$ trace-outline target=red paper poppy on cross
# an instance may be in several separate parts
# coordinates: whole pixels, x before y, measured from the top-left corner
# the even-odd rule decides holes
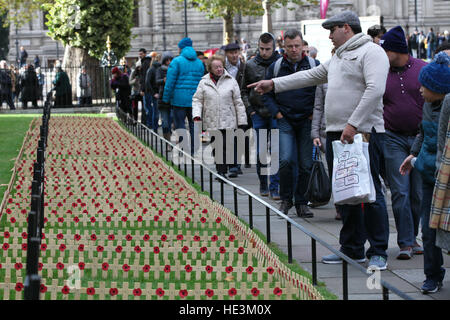
[[[15,263],[14,268],[17,270],[21,270],[23,268],[23,264],[21,263]]]
[[[80,221],[78,217],[74,217],[73,220],[76,224],[77,223]]]
[[[221,223],[222,220],[219,216],[216,220],[216,223]]]
[[[107,271],[109,268],[109,264],[106,262],[105,261],[102,265],[102,269],[103,271]]]
[[[143,272],[149,272],[151,268],[150,265],[144,265],[143,268]]]
[[[208,264],[205,268],[205,269],[208,274],[212,273],[213,269],[213,267],[209,265]]]
[[[237,251],[239,255],[240,254],[243,254],[244,252],[244,248],[243,247],[239,247]]]
[[[162,288],[158,288],[156,291],[156,294],[160,297],[164,296],[165,292]]]
[[[78,266],[80,270],[84,270],[85,268],[85,263],[84,262],[80,262],[79,261]]]
[[[147,233],[145,236],[144,234],[143,240],[145,241],[149,241],[150,237]]]
[[[159,221],[159,216],[154,216],[154,220],[155,222]]]
[[[43,267],[43,265],[40,261],[38,264],[38,270],[41,271],[42,271]]]
[[[18,292],[22,291],[24,287],[24,286],[21,282],[17,282],[19,283],[16,283],[15,290]]]
[[[113,296],[114,296],[118,294],[118,289],[116,288],[111,288],[109,291],[110,295]]]
[[[140,253],[142,250],[140,246],[135,246],[134,250],[136,253]]]
[[[96,249],[97,251],[98,252],[103,252],[104,251],[104,247],[99,245],[99,247],[98,245]]]
[[[138,216],[137,219],[138,222],[142,222],[143,221],[143,217],[142,216]]]
[[[222,246],[219,248],[219,252],[222,254],[226,253],[226,248]]]
[[[96,234],[92,234],[90,238],[92,241],[96,241],[97,239],[97,238]]]
[[[179,296],[182,298],[184,298],[188,296],[188,291],[185,289],[179,291]]]
[[[74,240],[77,241],[78,241],[82,238],[81,237],[79,234],[75,234],[74,236]]]
[[[66,295],[70,293],[70,288],[66,285],[62,288],[61,292]]]
[[[228,290],[228,295],[231,297],[235,296],[237,294],[237,290],[234,288],[232,288]]]
[[[201,223],[206,223],[206,221],[207,221],[205,217],[201,217],[201,220],[200,218]]]
[[[95,217],[91,217],[90,219],[91,223],[95,223],[96,221]]]
[[[163,242],[167,240],[167,237],[164,233],[161,237],[161,241],[163,241]]]
[[[79,252],[84,251],[84,246],[85,248],[84,244],[80,244],[78,247],[78,251],[81,251]]]
[[[117,246],[115,250],[117,253],[121,253],[123,249],[122,246],[118,245],[120,246]]]
[[[257,296],[258,296],[260,292],[256,287],[251,289],[251,294],[256,297]]]
[[[281,296],[282,292],[282,290],[278,287],[276,287],[273,292],[275,295],[280,296]]]
[[[142,290],[139,288],[137,288],[133,290],[133,295],[136,296],[141,296],[142,294]]]
[[[273,274],[275,270],[271,267],[269,267],[265,270],[270,274]]]
[[[232,266],[229,266],[225,268],[226,273],[230,273],[234,271],[232,270],[234,270]]]
[[[153,251],[155,254],[159,254],[160,252],[160,251],[159,247],[155,246],[153,249]]]
[[[194,236],[193,240],[196,241],[200,241],[200,236],[196,235],[197,236]]]
[[[95,288],[91,287],[89,288],[87,288],[86,293],[89,295],[94,295],[95,293]]]
[[[125,216],[122,216],[121,219],[122,222],[125,222],[129,219]]]
[[[128,241],[130,241],[134,238],[129,234],[127,234],[126,239]]]
[[[110,234],[109,236],[108,234],[108,240],[112,241],[115,240],[115,235],[114,234]]]
[[[214,296],[214,290],[210,289],[208,289],[205,291],[205,295],[210,298]]]
[[[249,274],[253,274],[251,273],[255,270],[254,269],[252,266],[248,266],[247,270],[246,268],[246,273]]]
[[[128,264],[124,264],[122,267],[123,271],[128,272],[131,268]]]
[[[4,234],[4,238],[10,238],[10,233],[7,231],[5,231]]]
[[[60,234],[57,234],[57,239],[61,240],[62,238],[63,240],[64,236],[62,233],[58,233]]]
[[[184,246],[182,249],[183,254],[184,253],[187,253],[189,251],[189,247],[188,246]]]
[[[170,218],[169,216],[169,222],[174,222],[175,221],[175,217],[171,216]]]
[[[201,253],[206,253],[207,251],[207,247],[203,246],[205,247],[201,247],[200,250]]]
[[[190,266],[192,265],[190,265],[189,264],[185,266],[185,271],[189,273],[194,269]]]
[[[219,240],[218,239],[217,235],[213,235],[211,238],[211,241],[215,242],[215,241]]]
[[[112,219],[111,216],[106,216],[105,220],[108,222],[111,222]]]
[[[169,265],[165,265],[164,270],[165,273],[170,273],[171,271],[171,266]]]
[[[56,265],[56,269],[59,270],[63,270],[64,268],[64,264],[60,262],[59,261]]]
[[[180,235],[177,235],[176,239],[180,241],[183,240],[184,236],[182,234],[178,234]]]
[[[230,235],[229,237],[229,241],[231,242],[235,241],[235,236],[234,235]]]
[[[61,244],[59,247],[59,249],[62,253],[65,249],[66,251],[66,245],[65,244]]]
[[[47,287],[43,284],[41,284],[40,287],[40,293],[46,293],[47,291]]]
[[[186,223],[190,223],[191,219],[189,217],[185,217],[185,219]]]
[[[6,251],[7,250],[9,249],[10,245],[8,243],[4,243],[2,247],[2,249]]]

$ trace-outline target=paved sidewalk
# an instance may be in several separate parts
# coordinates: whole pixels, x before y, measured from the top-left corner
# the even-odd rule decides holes
[[[407,261],[396,260],[396,256],[399,250],[396,242],[397,236],[392,210],[389,189],[386,198],[388,206],[390,229],[388,256],[388,270],[380,272],[382,279],[414,299],[425,300],[450,300],[450,256],[444,252],[444,265],[448,274],[444,280],[444,285],[440,292],[429,295],[423,295],[420,290],[424,278],[423,269],[423,255],[418,255]],[[293,207],[289,212],[289,216],[298,223],[321,238],[335,248],[339,250],[339,233],[343,222],[335,220],[335,210],[331,200],[328,205],[313,209],[314,217],[310,219],[298,218]],[[329,250],[317,243],[317,268],[318,280],[324,282],[329,290],[341,299],[343,294],[342,279],[342,264],[334,265],[327,265],[320,262],[323,255],[331,254]],[[349,273],[348,291],[350,300],[382,300],[382,290],[369,290],[366,284],[367,276],[349,265],[348,269]],[[311,239],[301,231],[292,226],[293,258],[306,270],[312,274]],[[271,241],[277,244],[287,255],[287,231],[286,222],[271,212]],[[229,180],[259,196],[259,182],[256,172],[256,165],[246,169],[242,164],[243,175]],[[257,202],[253,200],[253,215],[254,227],[266,235],[266,209]],[[249,222],[248,196],[238,192],[238,215],[246,221]],[[224,205],[234,212],[234,197],[233,188],[229,186],[224,186]],[[213,191],[213,196],[216,201],[221,202],[220,183],[214,180]],[[209,173],[204,172],[204,189],[209,192]],[[260,197],[278,209],[280,201],[274,201],[267,197]],[[195,166],[195,180],[200,186],[200,171],[198,166]],[[190,162],[187,166],[187,175],[191,177],[191,167]],[[389,299],[402,299],[390,292]],[[418,242],[421,243],[419,232]],[[367,268],[367,263],[362,265]],[[214,169],[213,165],[208,167]],[[365,247],[368,248],[368,241]],[[183,171],[184,166],[180,166]]]

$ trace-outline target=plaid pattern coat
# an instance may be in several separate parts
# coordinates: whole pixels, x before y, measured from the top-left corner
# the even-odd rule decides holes
[[[441,163],[435,185],[431,207],[430,228],[436,229],[440,229],[444,231],[450,232],[450,120],[449,123],[446,136],[446,143],[442,154]]]

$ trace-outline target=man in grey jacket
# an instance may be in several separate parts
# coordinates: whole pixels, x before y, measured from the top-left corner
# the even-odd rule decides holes
[[[353,143],[354,136],[359,132],[369,136],[369,148],[371,172],[376,190],[376,201],[372,203],[364,203],[364,210],[361,205],[340,205],[343,224],[340,234],[341,251],[348,256],[359,262],[365,262],[364,245],[367,238],[371,245],[365,255],[370,259],[369,266],[372,270],[385,270],[387,266],[387,253],[389,230],[387,209],[379,178],[380,160],[384,142],[383,99],[389,67],[389,62],[385,52],[381,47],[373,43],[371,37],[363,34],[358,16],[353,12],[345,11],[329,19],[322,24],[324,28],[330,30],[330,38],[336,48],[336,54],[328,61],[313,69],[295,73],[289,76],[260,81],[249,86],[261,94],[273,90],[280,92],[324,83],[328,81],[328,90],[325,102],[325,110],[327,137],[327,159],[330,170],[332,166],[332,141],[339,140],[345,143]],[[322,258],[323,263],[335,264],[343,262],[337,255],[329,255]]]

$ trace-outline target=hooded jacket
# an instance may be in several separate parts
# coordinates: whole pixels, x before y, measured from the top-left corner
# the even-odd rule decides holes
[[[196,51],[191,47],[186,47],[182,49],[180,56],[176,57],[170,64],[168,69],[164,91],[163,101],[177,107],[192,107],[192,98],[200,81],[204,74],[204,65],[202,61],[197,58]]]
[[[320,84],[328,82],[328,89],[325,101],[325,108],[326,128],[327,132],[342,132],[347,124],[356,127],[358,132],[365,133],[370,133],[374,127],[377,133],[385,133],[383,114],[383,97],[390,65],[386,54],[380,46],[372,42],[372,38],[359,32],[337,49],[336,54],[328,61],[313,69],[295,73],[289,76],[272,79],[276,93]]]

